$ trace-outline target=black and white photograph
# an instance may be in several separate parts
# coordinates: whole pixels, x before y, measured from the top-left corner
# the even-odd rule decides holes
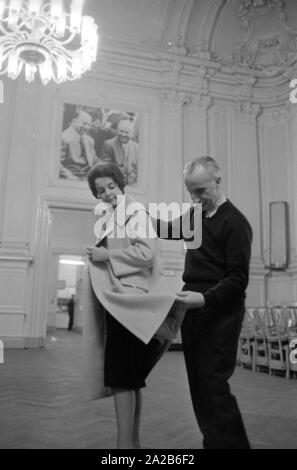
[[[136,185],[138,178],[139,140],[139,115],[135,113],[103,108],[95,108],[65,103],[63,111],[63,130],[61,136],[61,151],[59,177],[72,180],[86,180],[87,174],[91,167],[100,162],[114,162],[121,168],[127,185]]]
[[[21,465],[37,461],[26,451],[47,450],[49,465],[59,450],[69,450],[67,464],[97,465],[125,465],[131,468],[141,465],[209,465],[215,450],[242,450],[245,455],[233,461],[242,466],[247,454],[258,460],[250,450],[283,451],[297,448],[297,0],[0,0],[0,451],[9,451],[9,460],[19,457]]]

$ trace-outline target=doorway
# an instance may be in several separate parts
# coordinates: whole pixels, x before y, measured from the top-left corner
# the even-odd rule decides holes
[[[67,336],[66,317],[65,302],[73,291],[77,297],[80,287],[80,271],[84,266],[74,268],[76,273],[69,276],[76,279],[77,283],[71,282],[58,282],[65,280],[62,275],[60,259],[84,262],[87,247],[93,245],[96,239],[93,231],[94,219],[92,208],[89,203],[81,203],[81,206],[74,204],[69,207],[65,207],[65,202],[49,201],[45,199],[41,206],[38,230],[38,255],[36,262],[32,316],[27,326],[28,332],[27,336],[32,336],[32,340],[28,341],[28,347],[36,347],[37,341],[34,336],[38,337],[38,347],[48,347],[48,330],[61,332]],[[75,311],[74,330],[78,332],[82,331],[82,313]]]
[[[82,312],[80,311],[79,304],[82,276],[82,272],[85,265],[85,257],[73,254],[53,254],[51,263],[52,279],[50,283],[52,287],[49,298],[49,302],[47,320],[47,334],[55,333],[57,329],[67,331],[82,332]]]

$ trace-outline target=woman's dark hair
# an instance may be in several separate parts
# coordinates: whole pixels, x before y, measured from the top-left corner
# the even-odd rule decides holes
[[[123,174],[119,168],[115,163],[109,162],[101,163],[97,164],[91,168],[87,176],[88,183],[91,191],[95,198],[97,198],[97,190],[95,186],[95,179],[102,177],[110,177],[117,185],[122,192],[124,192],[125,183],[125,179]]]

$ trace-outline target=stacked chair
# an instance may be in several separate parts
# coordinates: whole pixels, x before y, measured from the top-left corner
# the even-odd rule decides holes
[[[248,308],[246,310],[238,345],[237,363],[243,366],[251,367],[255,371],[255,366],[254,362],[255,354],[254,352],[255,342],[256,320],[255,315],[256,309]]]
[[[280,371],[287,379],[291,376],[296,377],[297,373],[297,365],[290,360],[290,342],[296,338],[297,340],[297,307],[277,306],[269,306],[265,307],[250,307],[246,309],[245,315],[239,341],[237,359],[237,363],[244,367],[248,367],[255,371],[266,371],[270,374]]]
[[[289,341],[289,347],[292,340],[297,340],[297,307],[286,307],[283,313],[286,318],[286,330]],[[293,363],[293,362],[289,360],[289,366],[291,375],[295,378],[297,378],[297,363]],[[290,353],[290,348],[289,351]]]

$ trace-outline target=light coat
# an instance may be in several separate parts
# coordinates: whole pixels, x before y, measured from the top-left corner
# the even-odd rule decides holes
[[[155,237],[141,238],[135,232],[135,224],[140,221],[145,222],[148,230],[150,220],[144,209],[137,208],[133,213],[121,218],[115,209],[115,217],[102,235],[101,242],[105,239],[107,248],[109,252],[109,262],[90,263],[85,271],[82,304],[84,315],[84,358],[85,382],[90,399],[104,396],[103,377],[105,333],[104,308],[117,320],[132,333],[147,344],[154,335],[168,342],[168,346],[176,334],[184,315],[184,310],[179,308],[171,309],[175,300],[175,294],[168,291],[161,274],[157,246],[158,242]],[[126,236],[122,238],[113,238],[111,224],[118,229],[126,229]],[[129,204],[136,203],[131,197],[125,196],[126,209]],[[166,318],[170,310],[172,314],[167,323]],[[142,230],[137,223],[137,231]]]

